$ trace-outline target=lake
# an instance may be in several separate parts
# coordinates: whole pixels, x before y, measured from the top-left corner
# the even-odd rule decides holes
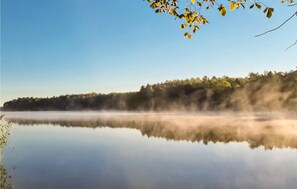
[[[7,188],[26,189],[109,189],[113,188],[126,189],[165,189],[170,188],[175,189],[238,189],[296,189],[297,183],[297,120],[295,115],[284,115],[280,113],[228,113],[206,112],[197,113],[179,112],[174,113],[128,112],[2,112],[5,116],[4,118],[12,123],[12,133],[4,150],[2,164],[5,174]]]

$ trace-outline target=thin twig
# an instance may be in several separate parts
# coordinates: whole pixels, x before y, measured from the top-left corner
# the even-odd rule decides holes
[[[258,2],[266,7],[268,7],[266,4],[259,0],[256,1]]]
[[[295,4],[287,5],[290,6],[296,6],[297,4],[296,2]]]
[[[254,36],[257,37],[264,35],[268,33],[276,30],[280,28],[284,25],[295,16],[297,16],[297,10],[292,16],[282,23],[282,24],[275,28],[267,31],[258,35]]]
[[[297,44],[297,40],[296,39],[295,43],[290,46],[283,51],[286,51]]]

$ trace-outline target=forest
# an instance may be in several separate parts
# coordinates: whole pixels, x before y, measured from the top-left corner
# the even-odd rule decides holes
[[[223,110],[238,111],[297,111],[297,70],[292,70],[288,72],[275,72],[267,71],[262,74],[256,73],[251,73],[246,77],[239,77],[237,78],[224,76],[222,77],[213,77],[193,78],[181,80],[171,80],[155,84],[149,84],[141,87],[139,91],[135,92],[102,94],[96,93],[69,95],[64,95],[56,97],[44,98],[34,98],[32,97],[20,98],[4,103],[3,110],[6,111],[60,111],[99,110],[158,111],[219,111]]]

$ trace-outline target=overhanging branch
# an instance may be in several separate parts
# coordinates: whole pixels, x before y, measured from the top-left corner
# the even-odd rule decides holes
[[[294,43],[290,46],[283,51],[286,51],[297,44],[297,40],[296,39],[295,43]]]
[[[277,27],[272,29],[260,34],[259,34],[254,37],[259,37],[266,34],[276,30],[280,28],[293,18],[295,16],[297,16],[297,10],[293,15],[286,20],[280,25]]]

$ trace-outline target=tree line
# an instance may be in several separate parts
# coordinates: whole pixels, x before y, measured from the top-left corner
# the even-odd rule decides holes
[[[251,73],[246,77],[213,77],[193,78],[181,80],[169,80],[162,83],[150,84],[141,87],[139,91],[135,92],[102,94],[95,93],[72,95],[64,95],[56,97],[46,98],[34,98],[32,97],[20,98],[4,103],[3,110],[6,111],[52,111],[83,110],[124,110],[137,111],[141,110],[145,111],[150,110],[158,111],[175,110],[202,110],[207,111],[232,110],[261,111],[279,111],[284,110],[293,111],[297,110],[297,70],[292,70],[288,72],[264,72],[263,74],[255,73]]]

